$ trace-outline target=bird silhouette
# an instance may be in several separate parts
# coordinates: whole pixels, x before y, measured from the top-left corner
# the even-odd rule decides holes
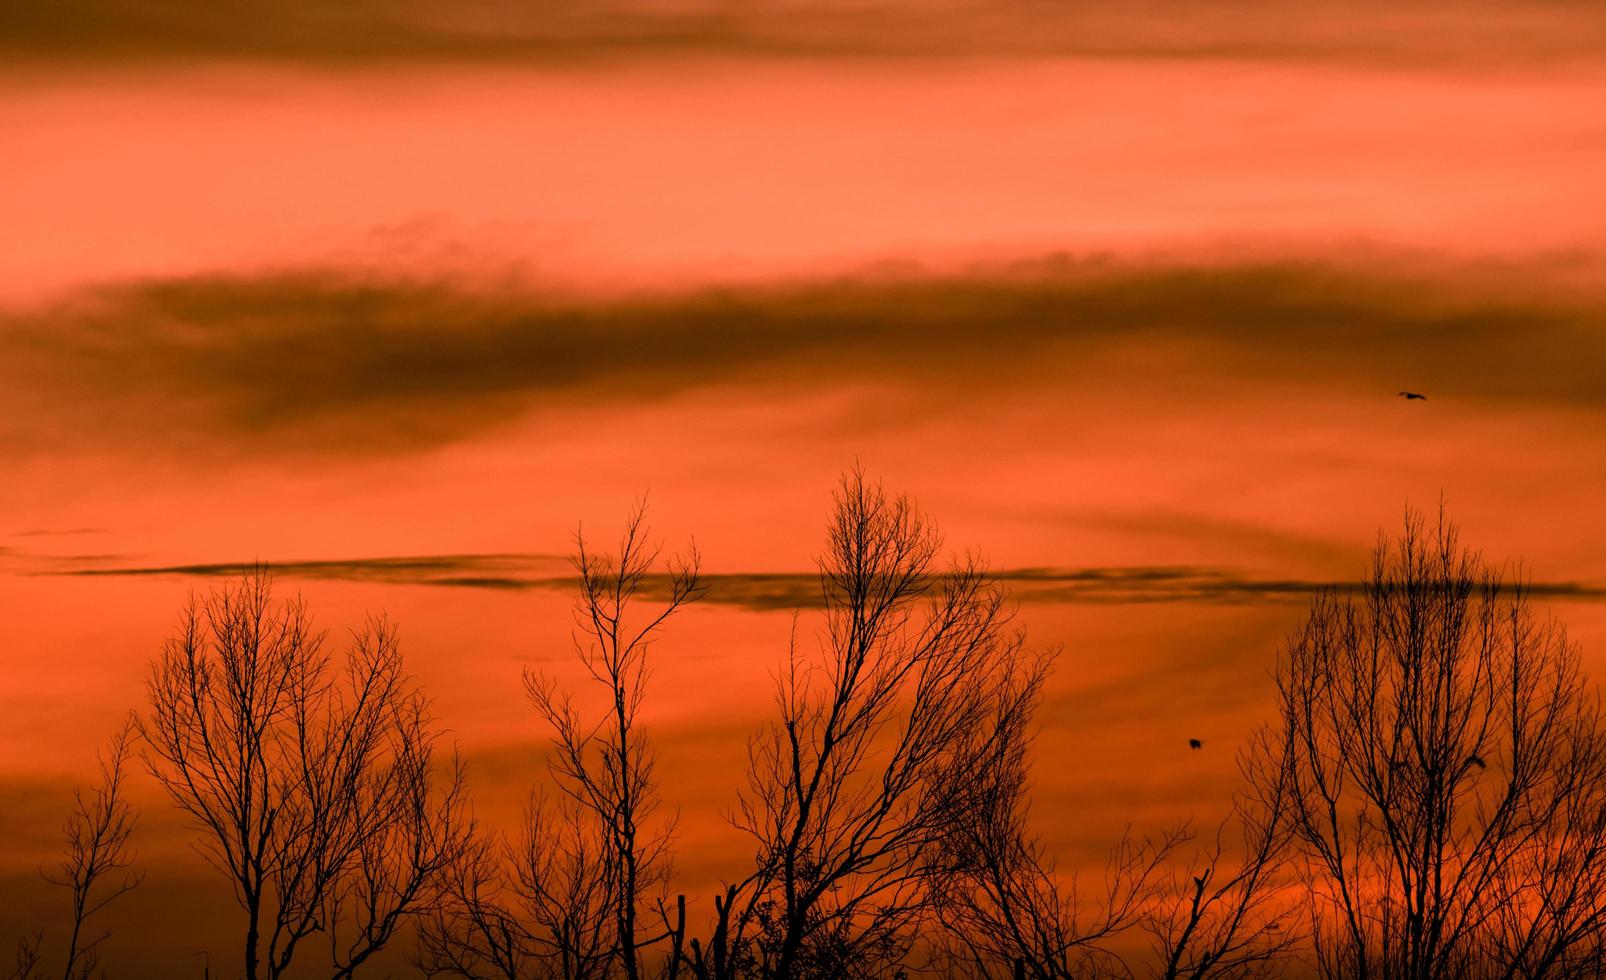
[[[1194,738],[1190,738],[1188,742],[1190,749],[1197,750],[1202,748],[1203,743],[1200,739]]]
[[[1469,757],[1469,762],[1481,769],[1486,767],[1486,761],[1481,756],[1473,755]]]
[[[1415,392],[1407,391],[1400,391],[1397,395],[1404,398],[1407,400],[1426,400],[1427,396]]]

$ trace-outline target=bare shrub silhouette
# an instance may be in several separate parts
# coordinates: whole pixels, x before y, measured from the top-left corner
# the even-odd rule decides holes
[[[405,675],[395,629],[383,619],[370,619],[339,664],[327,654],[300,598],[275,605],[266,569],[245,573],[238,582],[190,602],[148,680],[149,713],[139,721],[148,770],[199,830],[198,850],[230,883],[245,916],[241,969],[247,980],[286,975],[306,942],[316,936],[327,948],[330,977],[350,978],[409,921],[433,906],[439,877],[467,844],[462,771],[454,758],[441,784],[435,753],[436,735],[425,699]]]
[[[840,484],[819,569],[825,621],[817,653],[806,653],[795,637],[776,677],[777,720],[750,740],[748,786],[731,817],[755,842],[755,869],[716,898],[712,935],[689,943],[688,968],[698,978],[894,976],[908,968],[918,935],[932,926],[940,880],[949,874],[946,840],[977,816],[986,770],[1018,730],[1012,716],[1033,700],[1050,657],[1025,653],[1023,635],[1012,627],[1004,593],[973,558],[940,565],[941,536],[905,497],[891,497],[854,470]]]
[[[667,900],[673,821],[660,819],[654,751],[638,720],[649,674],[648,653],[654,639],[675,614],[702,594],[696,548],[667,560],[667,595],[643,614],[634,610],[660,563],[662,548],[648,540],[644,505],[638,504],[626,521],[616,556],[592,552],[583,535],[577,535],[573,564],[579,578],[574,640],[579,662],[604,695],[606,708],[591,718],[549,677],[526,671],[525,690],[554,736],[549,768],[557,794],[532,793],[521,832],[513,842],[483,833],[451,874],[451,900],[421,931],[417,963],[427,974],[515,979],[530,977],[590,978],[619,975],[635,980],[655,967],[644,962],[643,950],[668,945],[657,959],[670,977],[679,970],[685,926],[683,901],[670,910]]]
[[[142,882],[144,874],[130,870],[136,858],[130,841],[138,823],[139,811],[126,799],[125,782],[135,731],[132,717],[112,737],[106,749],[98,754],[99,780],[91,791],[74,790],[75,807],[63,827],[64,851],[56,869],[45,868],[41,873],[47,881],[69,892],[71,916],[61,974],[63,980],[89,980],[99,964],[98,948],[111,935],[104,931],[92,939],[85,930],[91,919],[113,902],[135,889]],[[42,931],[18,943],[11,979],[32,980],[43,975]]]
[[[1277,664],[1280,717],[1258,744],[1262,791],[1271,777],[1289,779],[1291,828],[1307,896],[1312,964],[1324,976],[1396,978],[1600,976],[1606,920],[1606,760],[1597,695],[1580,671],[1577,652],[1558,623],[1536,617],[1522,582],[1511,582],[1459,545],[1457,530],[1441,512],[1434,528],[1408,510],[1401,535],[1377,544],[1369,577],[1357,596],[1332,592],[1317,598]]]

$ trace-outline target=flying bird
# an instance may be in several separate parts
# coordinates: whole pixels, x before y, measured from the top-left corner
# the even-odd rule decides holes
[[[1427,396],[1419,393],[1408,391],[1401,391],[1397,394],[1407,400],[1426,400]]]
[[[1197,750],[1202,748],[1203,743],[1200,739],[1194,738],[1190,738],[1188,742],[1190,749]]]

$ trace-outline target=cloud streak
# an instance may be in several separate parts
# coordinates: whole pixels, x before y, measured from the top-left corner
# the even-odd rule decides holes
[[[274,574],[283,578],[436,585],[480,585],[484,587],[502,587],[504,583],[517,583],[520,587],[547,580],[540,575],[551,576],[569,563],[565,558],[550,555],[510,554],[466,554],[272,562],[267,564]],[[152,565],[101,564],[83,566],[46,573],[71,576],[141,576],[234,577],[259,564],[253,561]]]
[[[1599,264],[1589,255],[1486,264],[1359,252],[1328,258],[1127,260],[1058,258],[942,273],[879,270],[811,281],[604,298],[560,293],[526,282],[484,284],[378,277],[341,269],[202,275],[88,286],[40,305],[0,311],[0,407],[10,409],[0,440],[17,449],[54,450],[74,440],[190,448],[199,443],[246,452],[383,453],[442,446],[549,407],[630,405],[707,386],[790,384],[802,387],[870,384],[926,393],[930,402],[987,397],[1028,385],[1124,387],[1136,401],[1195,383],[1236,384],[1235,402],[1286,397],[1290,383],[1392,393],[1402,377],[1443,399],[1519,400],[1606,410],[1599,372],[1606,363],[1606,295],[1576,284]],[[1170,352],[1164,365],[1148,361],[1149,351]]]
[[[1327,589],[1353,590],[1353,583],[1305,579],[1255,577],[1231,568],[1195,565],[1072,568],[1015,568],[998,571],[995,578],[1023,603],[1134,604],[1164,602],[1243,604],[1301,601]],[[318,579],[478,589],[568,591],[576,585],[571,575],[553,573],[565,560],[551,555],[464,554],[385,558],[274,562],[267,565],[276,575],[289,579]],[[821,582],[815,573],[716,573],[704,575],[708,602],[756,611],[775,611],[822,608]],[[89,565],[43,573],[64,576],[173,576],[207,578],[236,576],[252,562],[220,562],[170,565]],[[1535,597],[1589,601],[1606,599],[1606,586],[1579,582],[1534,582],[1526,586]],[[643,597],[660,600],[669,594],[670,583],[666,576],[648,576],[643,585]]]

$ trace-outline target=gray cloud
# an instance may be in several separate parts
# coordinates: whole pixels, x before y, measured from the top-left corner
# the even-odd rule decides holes
[[[1060,258],[948,274],[884,271],[798,283],[605,298],[556,293],[534,284],[475,286],[460,282],[376,278],[338,269],[204,275],[91,286],[32,307],[0,311],[1,441],[18,451],[55,451],[78,440],[148,449],[204,446],[215,452],[394,452],[445,444],[543,408],[636,403],[708,385],[891,383],[925,394],[932,407],[1037,385],[1123,385],[1132,400],[1198,398],[1203,387],[1230,385],[1234,403],[1255,404],[1260,385],[1334,386],[1389,395],[1404,384],[1431,392],[1434,407],[1452,399],[1519,400],[1606,409],[1606,332],[1600,331],[1606,297],[1573,284],[1600,266],[1592,256],[1564,256],[1505,263],[1455,263],[1416,256],[1356,254],[1331,257],[1128,261]],[[1190,357],[1149,358],[1145,352],[1182,350]]]

